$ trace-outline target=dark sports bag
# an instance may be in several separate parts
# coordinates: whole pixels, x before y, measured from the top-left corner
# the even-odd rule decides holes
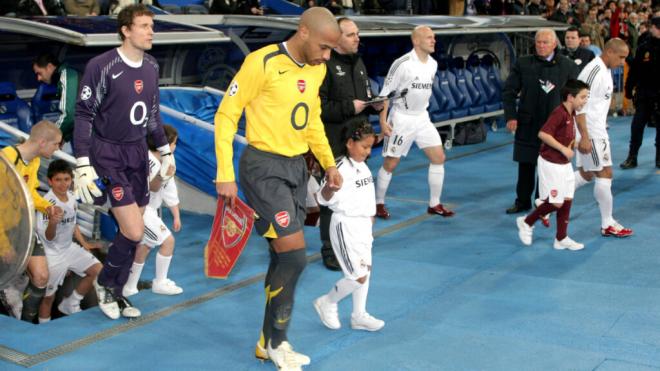
[[[479,121],[471,121],[473,122],[462,123],[455,126],[453,144],[456,145],[463,145],[480,143],[486,140],[487,134],[487,130],[485,124]]]

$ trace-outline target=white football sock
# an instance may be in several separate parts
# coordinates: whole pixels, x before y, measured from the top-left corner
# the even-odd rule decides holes
[[[352,314],[355,318],[366,312],[366,305],[369,288],[370,280],[370,274],[362,285],[353,291],[352,295],[353,305],[353,310]]]
[[[387,172],[381,165],[381,168],[379,169],[376,181],[376,204],[384,204],[384,199],[392,177],[392,173]]]
[[[444,177],[445,172],[444,169],[444,164],[430,164],[428,172],[428,179],[430,194],[429,207],[433,207],[441,203],[440,201],[443,187]]]
[[[156,260],[155,279],[157,281],[162,281],[167,279],[168,272],[172,256],[162,256],[159,251],[156,256]]]
[[[612,216],[613,208],[613,198],[611,190],[612,180],[607,178],[596,178],[595,182],[594,191],[594,196],[598,203],[601,215],[601,224],[602,228],[606,228],[614,223],[614,220]]]
[[[337,303],[347,296],[355,291],[361,284],[357,281],[346,278],[343,278],[336,282],[336,283],[332,289],[328,292],[327,297],[329,302],[333,303]]]
[[[132,291],[136,291],[137,289],[137,285],[143,269],[144,265],[144,263],[140,264],[140,263],[133,262],[128,279],[124,286],[128,289]]]

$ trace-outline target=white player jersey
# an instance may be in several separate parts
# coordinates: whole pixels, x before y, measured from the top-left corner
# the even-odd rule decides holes
[[[596,57],[586,65],[577,78],[590,86],[589,97],[586,105],[576,114],[586,114],[587,128],[591,139],[608,139],[607,126],[607,118],[613,93],[613,84],[611,71],[606,66],[600,57]]]
[[[358,163],[346,157],[341,157],[337,162],[337,168],[343,178],[343,183],[341,189],[336,192],[330,200],[325,200],[320,190],[317,194],[317,199],[320,204],[329,207],[333,212],[342,214],[353,217],[370,217],[375,215],[376,209],[374,180],[368,167],[365,162]],[[325,185],[325,178],[321,185],[322,189]]]
[[[154,192],[150,192],[150,198],[149,203],[147,206],[157,210],[161,207],[164,202],[166,206],[175,206],[179,204],[178,191],[173,177],[171,179],[163,183],[158,191]],[[160,162],[150,150],[148,154],[149,160],[149,179],[150,181],[157,175],[160,170],[161,166]]]
[[[402,99],[396,99],[392,101],[392,108],[400,112],[411,114],[416,114],[425,113],[428,106],[430,97],[432,93],[432,87],[437,70],[437,63],[430,55],[425,63],[420,61],[414,49],[394,61],[385,79],[384,84],[380,92],[380,96],[386,96],[395,90],[397,97],[403,89],[407,89],[407,95]]]
[[[56,228],[56,234],[53,240],[47,240],[45,234],[48,224],[48,215],[44,214],[40,212],[36,212],[36,218],[37,230],[40,240],[43,244],[46,254],[52,255],[70,247],[73,241],[73,235],[77,219],[77,204],[75,196],[72,192],[68,192],[68,202],[62,202],[51,190],[43,197],[52,204],[59,207],[63,210],[64,214],[62,219]]]

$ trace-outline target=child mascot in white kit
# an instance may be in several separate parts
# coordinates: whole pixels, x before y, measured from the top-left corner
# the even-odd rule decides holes
[[[366,306],[372,263],[372,247],[373,237],[372,228],[376,207],[374,181],[371,173],[365,162],[376,139],[373,128],[368,121],[361,121],[347,127],[342,137],[345,141],[345,154],[337,159],[337,167],[344,180],[344,185],[339,191],[333,191],[323,182],[317,196],[319,204],[327,206],[333,211],[330,227],[331,244],[344,275],[327,294],[316,299],[313,304],[323,324],[327,327],[335,330],[341,328],[337,303],[352,293],[353,303],[353,311],[351,317],[351,328],[369,331],[378,331],[385,325],[384,321],[373,317],[366,310]]]
[[[149,204],[145,207],[143,218],[145,227],[143,239],[137,247],[134,261],[127,281],[123,288],[123,295],[127,297],[138,293],[138,283],[147,257],[152,247],[160,246],[155,261],[155,276],[152,282],[152,293],[164,295],[177,295],[182,293],[183,289],[172,280],[167,277],[175,245],[175,241],[170,229],[166,226],[158,212],[163,203],[172,211],[174,232],[180,232],[181,226],[178,192],[174,179],[163,179],[160,174],[161,162],[160,156],[150,135],[147,139],[149,150],[149,179],[150,197]],[[172,153],[175,151],[178,137],[178,131],[171,125],[163,125],[165,134]],[[173,176],[173,172],[167,175]]]

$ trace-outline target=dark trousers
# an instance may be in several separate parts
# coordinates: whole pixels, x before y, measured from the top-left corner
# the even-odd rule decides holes
[[[518,162],[518,178],[516,188],[516,203],[525,208],[531,208],[532,205],[531,200],[532,193],[535,192],[535,198],[539,198],[538,189],[536,185],[536,163],[528,163]]]
[[[330,255],[335,255],[331,244],[329,231],[331,218],[332,218],[333,211],[329,208],[324,206],[320,206],[320,219],[319,223],[320,233],[320,238],[322,243],[322,247],[321,249],[323,256]]]
[[[640,148],[642,143],[644,130],[646,125],[655,119],[656,131],[655,143],[656,147],[656,151],[658,151],[658,146],[660,143],[660,130],[658,130],[658,126],[657,117],[660,113],[654,111],[659,108],[656,108],[654,102],[650,99],[639,99],[636,103],[636,109],[631,126],[631,132],[629,156],[637,157]]]

